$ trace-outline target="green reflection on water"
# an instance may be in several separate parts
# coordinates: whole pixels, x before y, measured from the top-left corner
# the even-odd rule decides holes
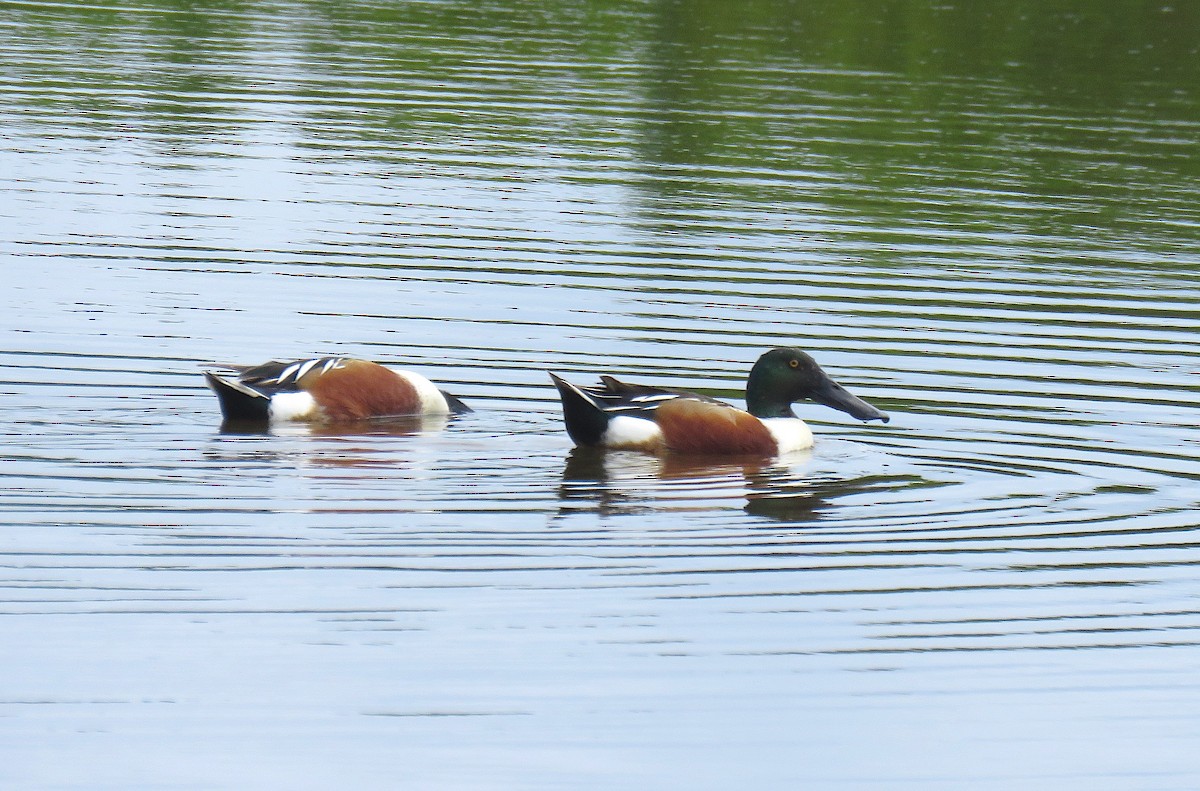
[[[239,3],[143,2],[6,6],[0,13],[9,33],[0,106],[26,123],[45,123],[70,136],[61,119],[72,116],[91,134],[122,136],[132,132],[162,152],[197,146],[197,156],[220,156],[222,143],[280,122],[292,144],[315,154],[359,140],[352,155],[414,173],[446,173],[495,180],[499,159],[510,158],[511,180],[593,180],[633,190],[648,233],[697,232],[696,213],[718,204],[798,217],[804,232],[833,239],[864,224],[906,233],[913,227],[948,236],[964,232],[1078,239],[1085,250],[1098,240],[1129,240],[1161,261],[1193,244],[1200,56],[1200,6],[1107,0],[1091,2],[983,2],[714,0],[571,4],[526,2],[368,3]],[[803,227],[805,217],[843,217],[847,227],[823,231]],[[759,217],[747,215],[742,233],[753,234]],[[885,238],[877,257],[881,263],[894,254]]]

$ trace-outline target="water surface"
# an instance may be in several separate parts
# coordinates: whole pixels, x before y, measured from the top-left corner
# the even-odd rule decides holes
[[[722,3],[234,3],[203,9],[166,0],[119,4],[0,3],[0,314],[0,640],[0,783],[9,788],[900,788],[1193,789],[1200,783],[1197,584],[1200,157],[1200,21],[1191,7],[1121,3],[744,3],[735,15]],[[846,387],[892,414],[892,423],[864,425],[815,404],[798,407],[819,438],[813,452],[776,460],[696,460],[572,451],[545,370],[585,383],[603,372],[739,400],[746,372],[761,350],[783,343],[805,347]],[[209,364],[319,356],[355,355],[424,372],[477,410],[449,422],[407,421],[332,430],[286,427],[264,434],[224,432],[199,372]]]

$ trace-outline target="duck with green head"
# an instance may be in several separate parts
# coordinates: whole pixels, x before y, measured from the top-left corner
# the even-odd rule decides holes
[[[809,427],[792,411],[792,404],[807,399],[842,411],[862,421],[888,421],[890,417],[840,386],[804,351],[784,346],[764,353],[751,368],[746,387],[746,411],[712,398],[690,392],[623,383],[610,376],[602,376],[599,386],[576,386],[551,373],[562,401],[567,431],[577,445],[660,452],[773,455],[812,447],[813,437]]]

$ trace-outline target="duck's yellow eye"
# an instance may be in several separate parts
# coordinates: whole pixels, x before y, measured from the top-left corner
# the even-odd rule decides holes
[[[795,358],[791,358],[788,363],[791,368],[795,369],[799,367],[799,360]]]

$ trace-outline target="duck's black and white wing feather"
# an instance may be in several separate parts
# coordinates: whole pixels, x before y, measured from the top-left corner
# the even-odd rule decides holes
[[[655,411],[663,404],[678,399],[689,399],[727,406],[731,406],[724,402],[707,396],[687,391],[626,383],[606,375],[601,377],[601,385],[595,385],[578,387],[585,393],[605,412],[613,416],[624,415],[653,420]]]
[[[319,375],[345,366],[346,359],[337,357],[323,357],[312,359],[286,362],[280,361],[273,361],[253,366],[228,366],[238,373],[237,380],[245,386],[267,393],[297,391],[301,389],[301,380],[314,371]]]

